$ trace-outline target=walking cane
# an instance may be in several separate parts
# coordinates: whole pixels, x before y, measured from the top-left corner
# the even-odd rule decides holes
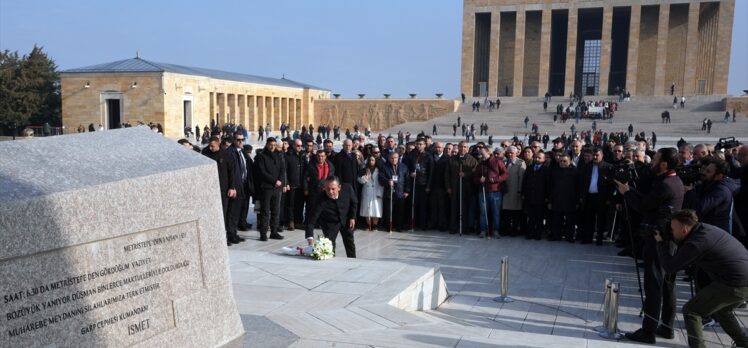
[[[485,167],[482,166],[482,177],[484,178],[484,182],[482,184],[483,197],[484,209],[483,208],[486,221],[486,235],[487,239],[491,239],[491,232],[489,228],[489,221],[487,211],[486,195],[485,182]]]
[[[411,192],[411,228],[410,232],[414,232],[415,216],[415,195],[416,177],[414,176],[413,178],[413,182]]]
[[[394,186],[391,186],[390,189],[390,198],[389,217],[389,234],[393,233],[392,232],[393,222],[392,210],[393,202],[393,192]]]
[[[458,216],[459,224],[459,234],[461,237],[463,233],[462,224],[462,211],[463,207],[462,200],[462,174],[463,176],[462,167],[462,161],[461,158],[459,162],[460,176],[458,177],[459,183],[459,218]]]

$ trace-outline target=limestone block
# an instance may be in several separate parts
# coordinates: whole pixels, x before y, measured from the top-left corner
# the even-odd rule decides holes
[[[0,291],[4,297],[0,347],[88,347],[97,346],[120,347],[217,347],[241,335],[243,330],[231,290],[218,181],[215,162],[156,134],[144,127],[0,143],[0,232],[3,241],[0,245]],[[202,194],[194,196],[197,187]]]

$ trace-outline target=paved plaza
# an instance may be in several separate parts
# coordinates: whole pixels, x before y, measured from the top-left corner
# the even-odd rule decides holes
[[[341,255],[330,261],[316,261],[299,257],[281,255],[280,248],[304,243],[302,230],[283,232],[286,239],[281,241],[258,242],[256,232],[242,232],[249,241],[229,248],[234,294],[249,334],[245,338],[244,346],[252,346],[251,342],[263,342],[263,346],[324,347],[637,347],[625,341],[616,342],[599,338],[593,328],[601,324],[604,279],[610,278],[621,284],[619,329],[632,332],[640,326],[639,310],[640,304],[633,259],[615,255],[618,249],[608,244],[600,246],[529,240],[519,237],[505,237],[498,240],[486,240],[471,236],[460,236],[435,231],[396,233],[355,231],[358,259],[345,259],[341,244]],[[398,271],[406,267],[422,267],[432,265],[439,268],[447,285],[450,297],[437,310],[407,311],[381,305],[366,309],[355,305],[362,293],[378,282],[400,278]],[[685,347],[686,338],[680,308],[690,296],[689,283],[677,281],[678,309],[675,340],[658,340],[658,347]],[[509,294],[517,301],[507,304],[493,302],[499,291],[499,259],[509,255]],[[704,331],[709,347],[730,346],[731,340],[718,328]],[[738,310],[740,320],[748,323],[748,310]],[[300,315],[288,317],[289,305]],[[314,298],[301,302],[299,298]]]

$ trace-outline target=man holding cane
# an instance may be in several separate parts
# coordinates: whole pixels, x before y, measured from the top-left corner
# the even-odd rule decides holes
[[[501,186],[508,177],[508,173],[504,164],[498,157],[492,156],[489,148],[485,147],[480,149],[481,160],[477,168],[473,173],[473,181],[483,189],[479,194],[480,214],[480,225],[481,237],[498,238],[499,236],[498,232],[500,220],[500,213],[502,205],[502,199]],[[488,228],[489,216],[492,216],[491,225],[491,234],[488,233]]]

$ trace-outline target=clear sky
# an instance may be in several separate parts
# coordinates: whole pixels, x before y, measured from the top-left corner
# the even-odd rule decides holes
[[[462,0],[275,0],[253,1],[129,0],[125,1],[75,0],[62,1],[42,0],[0,0],[0,49],[28,53],[35,44],[43,46],[62,70],[134,57],[137,50],[143,59],[280,78],[284,73],[287,78],[327,88],[346,97],[354,97],[360,92],[372,97],[387,93],[403,97],[412,92],[425,97],[440,92],[452,98],[459,94],[462,8]],[[748,0],[736,0],[730,73],[729,93],[735,95],[748,88],[748,23],[741,19],[748,18]]]

